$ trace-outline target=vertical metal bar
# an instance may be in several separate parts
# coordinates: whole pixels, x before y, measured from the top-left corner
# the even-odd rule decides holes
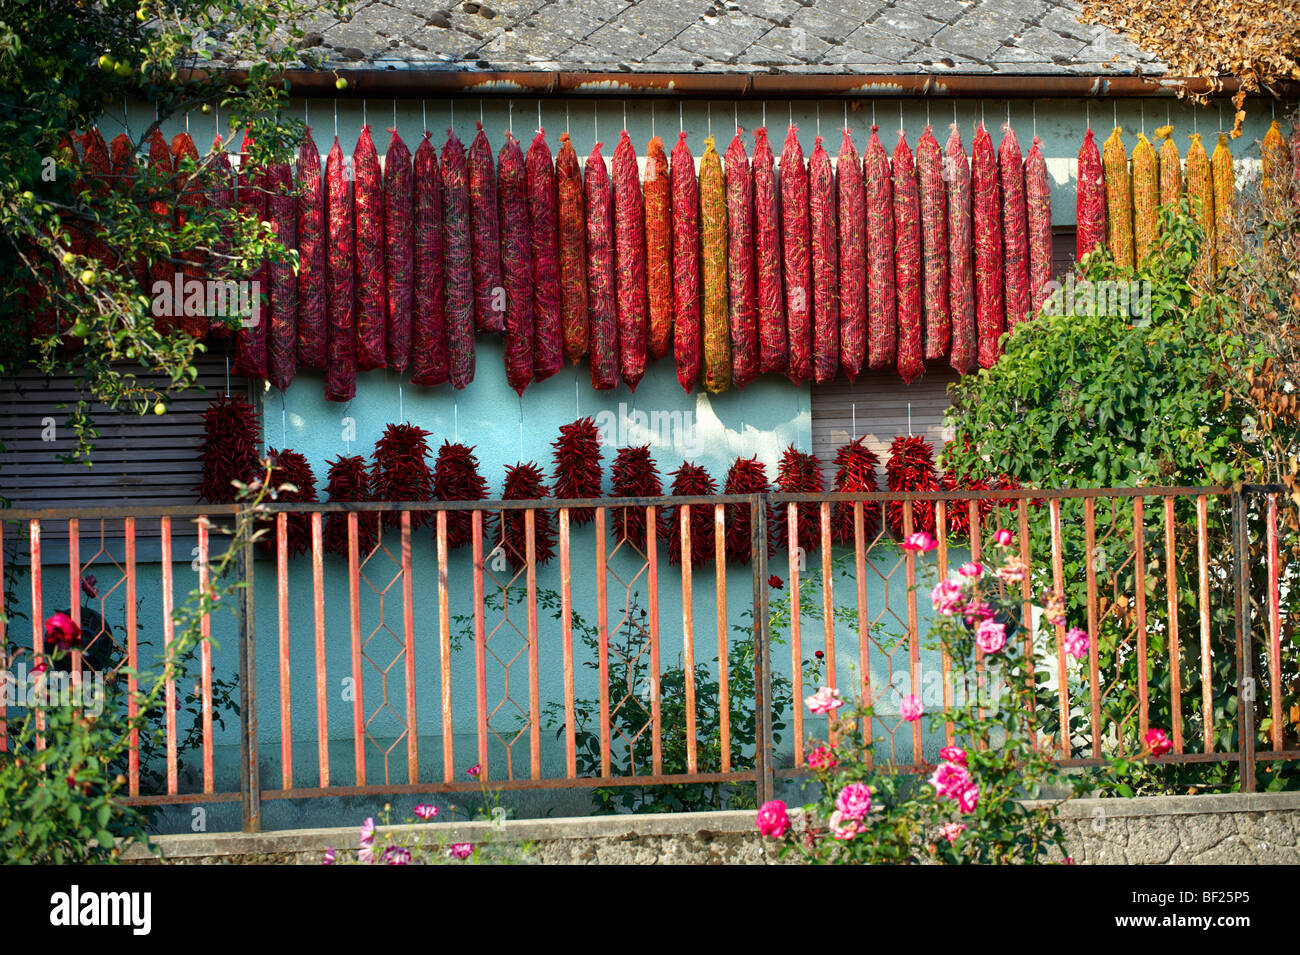
[[[830,502],[822,501],[819,506],[821,563],[822,579],[824,630],[824,646],[827,680],[827,686],[837,687],[835,637],[835,613],[833,587],[832,547],[830,525]],[[833,733],[829,738],[832,745],[837,741]]]
[[[33,519],[29,521],[29,542],[32,612],[31,616],[34,658],[37,662],[44,663],[45,648],[44,641],[44,623],[42,591],[41,532],[39,520]],[[35,721],[38,732],[35,741],[37,752],[45,749],[45,738],[39,731],[44,730],[45,722],[43,711],[37,708]],[[38,693],[42,693],[45,683],[45,673],[38,673],[35,684]]]
[[[1098,644],[1099,629],[1097,605],[1095,497],[1087,495],[1084,499],[1087,615],[1089,634],[1089,684],[1092,754],[1094,758],[1101,758],[1101,724]]]
[[[134,797],[139,795],[139,731],[136,721],[138,714],[137,694],[138,690],[138,640],[135,517],[126,517],[124,521],[126,575],[126,626],[128,681],[128,719],[131,725],[128,755],[128,795]],[[243,683],[241,676],[241,696]]]
[[[909,692],[919,699],[921,687],[919,630],[916,591],[916,556],[914,551],[907,550],[905,556],[907,595],[909,658]],[[913,763],[919,765],[923,763],[922,734],[921,721],[912,721]],[[911,536],[914,526],[913,502],[910,498],[903,501],[903,535],[905,539]]]
[[[453,782],[455,772],[453,726],[451,716],[450,658],[451,654],[449,590],[448,579],[448,546],[447,511],[439,510],[436,514],[436,530],[438,577],[441,734],[444,782]],[[480,585],[480,564],[475,562],[473,575],[476,585]],[[476,591],[475,608],[481,607],[480,591]],[[479,637],[476,629],[475,641],[479,643]]]
[[[330,785],[329,755],[328,695],[325,641],[325,626],[322,513],[314,512],[311,516],[311,527],[315,652],[317,736],[319,787],[326,788]]]
[[[293,789],[290,660],[290,632],[288,586],[287,513],[281,512],[276,515],[276,550],[279,678],[280,740],[282,775],[282,789]]]
[[[948,542],[946,501],[940,500],[935,503],[938,578],[945,581],[949,575],[948,566]],[[950,683],[951,661],[945,645],[941,650],[942,699],[945,715],[952,709],[952,696]],[[950,746],[954,744],[955,731],[952,722],[944,719],[945,743]]]
[[[1137,664],[1139,701],[1139,737],[1144,738],[1149,728],[1149,692],[1145,571],[1146,573],[1144,500],[1140,495],[1133,498],[1133,516],[1134,538]]]
[[[6,579],[5,563],[4,522],[0,519],[0,673],[9,673],[10,667],[7,651],[7,609],[5,600],[7,589],[4,583]],[[7,713],[7,693],[0,691],[0,753],[8,752]]]
[[[1057,644],[1058,713],[1060,733],[1059,746],[1062,757],[1069,758],[1071,750],[1071,731],[1069,719],[1070,708],[1068,690],[1068,676],[1064,640],[1066,630],[1065,622],[1056,624]],[[1058,497],[1049,500],[1049,509],[1051,525],[1053,578],[1056,594],[1065,594],[1063,565],[1060,502]]]
[[[683,646],[693,645],[693,542],[691,536],[692,507],[688,506],[678,507],[678,515],[680,538],[681,594]],[[656,676],[655,692],[652,698],[652,753],[653,771],[657,774],[662,773],[662,726],[661,703],[658,691],[658,679]],[[653,665],[657,675],[659,667]]]
[[[163,647],[165,656],[174,640],[172,547],[171,534],[171,517],[165,516],[160,519],[161,543],[162,609]],[[177,738],[177,725],[176,720],[177,704],[175,679],[168,679],[165,685],[166,776],[167,794],[178,793]]]
[[[601,777],[608,777],[611,772],[609,662],[608,609],[607,602],[606,515],[605,507],[596,507],[594,513],[596,548],[596,588],[598,645],[601,769]],[[688,722],[692,712],[688,701]],[[689,665],[687,669],[688,681],[691,672]],[[688,747],[691,739],[688,733]]]
[[[364,717],[360,596],[360,569],[358,519],[358,512],[348,512],[347,517],[349,593],[350,611],[351,664],[355,778],[357,786],[366,785],[366,765]]]
[[[1178,596],[1176,557],[1174,498],[1167,495],[1164,499],[1165,513],[1165,537],[1167,588],[1168,627],[1172,721],[1172,729],[1175,754],[1183,753],[1183,732],[1181,710],[1181,665],[1179,641]]]
[[[718,505],[715,509],[715,552],[724,558],[715,562],[715,603],[717,640],[719,665],[719,720],[725,720],[726,734],[729,739],[729,693],[727,661],[727,608],[725,550],[721,546],[725,541],[724,508]],[[692,649],[688,671],[688,762],[691,772],[696,772],[697,744],[697,720],[695,706],[694,658]]]
[[[650,505],[646,511],[646,525],[647,531],[646,546],[648,601],[648,622],[650,649],[651,738],[653,773],[661,773],[661,713],[659,607],[659,591],[657,549],[657,509]]]
[[[576,761],[575,696],[573,664],[570,534],[570,512],[568,508],[561,508],[559,514],[559,534],[561,573],[561,622],[564,692],[566,777],[572,779],[577,777]]]
[[[872,704],[870,658],[870,624],[865,569],[866,555],[864,502],[854,501],[854,537],[858,633],[859,637],[860,693],[864,708]],[[864,716],[861,730],[866,760],[869,767],[873,765],[873,722],[871,717]],[[796,710],[802,703],[796,696],[795,702]],[[949,730],[949,742],[951,742],[951,730]],[[945,696],[945,704],[949,702]]]
[[[1255,755],[1255,699],[1253,671],[1253,651],[1250,634],[1249,561],[1245,501],[1239,490],[1232,493],[1232,520],[1234,561],[1237,674],[1238,678],[1238,738],[1240,786],[1242,792],[1254,792],[1256,788]]]
[[[791,501],[787,506],[787,561],[790,592],[790,637],[792,664],[791,674],[793,699],[792,713],[793,719],[793,745],[794,767],[802,767],[804,759],[803,695],[803,682],[801,636],[801,615],[800,572],[803,553],[798,544],[799,505]]]
[[[200,644],[202,741],[203,749],[203,792],[214,793],[214,782],[213,681],[211,647],[211,614],[205,610],[200,619],[201,640]],[[209,530],[209,521],[206,515],[200,515],[196,522],[198,539],[199,590],[206,600],[210,596],[209,557],[210,553]]]
[[[1022,620],[1031,624],[1025,628],[1024,641],[1026,660],[1030,663],[1027,667],[1026,684],[1030,731],[1034,747],[1038,748],[1039,742],[1036,726],[1036,689],[1034,640],[1032,587],[1031,574],[1026,573],[1021,583],[1022,611]],[[1032,567],[1031,559],[1028,514],[1028,500],[1022,497],[1018,502],[1018,537],[1020,560],[1026,568]]]
[[[403,611],[405,710],[407,745],[408,783],[418,782],[418,727],[417,712],[412,559],[411,534],[411,511],[404,510],[401,514],[401,560]]]
[[[1272,745],[1273,751],[1282,751],[1284,747],[1284,718],[1282,708],[1281,666],[1280,599],[1278,565],[1279,561],[1277,531],[1277,494],[1269,494],[1267,508],[1267,569],[1269,609],[1269,664],[1271,699],[1271,725]]]
[[[484,576],[483,511],[474,509],[471,518],[475,647],[477,755],[481,781],[489,778],[488,725],[486,674],[486,644],[487,640],[484,617],[485,585]],[[450,693],[451,687],[451,661],[449,653],[443,664],[443,709],[444,749],[453,733],[453,722]],[[507,596],[503,593],[503,610]]]
[[[751,498],[751,534],[752,546],[751,563],[754,569],[755,605],[754,612],[756,661],[758,670],[755,696],[757,740],[755,749],[756,793],[760,805],[774,797],[774,780],[772,754],[772,715],[770,637],[768,595],[767,496],[760,494]]]
[[[527,608],[529,704],[530,773],[533,780],[541,779],[540,727],[541,723],[541,709],[539,681],[538,626],[537,603],[536,510],[531,508],[525,511],[525,540]]]
[[[1208,560],[1207,497],[1203,494],[1197,496],[1197,526],[1201,649],[1202,719],[1204,731],[1203,750],[1206,754],[1214,751],[1214,736],[1212,690],[1210,598]]]
[[[243,832],[260,832],[260,806],[261,798],[256,677],[256,648],[253,544],[246,539],[241,544],[237,538],[232,543],[240,548],[238,563],[243,585],[240,612],[241,756],[241,817]],[[241,509],[241,526],[245,524],[247,511]]]
[[[81,625],[80,577],[81,567],[79,551],[79,519],[71,517],[68,521],[68,565],[70,577],[70,599],[69,610],[72,619],[79,629]],[[77,692],[75,698],[80,699],[82,660],[82,653],[79,647],[74,647],[71,654],[70,672],[70,684]]]

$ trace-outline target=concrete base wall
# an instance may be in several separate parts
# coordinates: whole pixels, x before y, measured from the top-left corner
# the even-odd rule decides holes
[[[1300,793],[1279,793],[1072,800],[1062,808],[1069,852],[1078,864],[1300,864]],[[510,821],[492,839],[532,844],[526,861],[543,864],[765,864],[779,862],[773,843],[758,836],[751,811]],[[304,829],[255,834],[229,833],[160,836],[154,841],[162,856],[157,860],[140,847],[132,847],[124,859],[131,863],[210,864],[319,864],[326,848],[355,849],[359,843],[357,827],[334,829]],[[491,828],[490,823],[452,823],[417,827],[421,833],[432,833],[445,843],[481,841]]]

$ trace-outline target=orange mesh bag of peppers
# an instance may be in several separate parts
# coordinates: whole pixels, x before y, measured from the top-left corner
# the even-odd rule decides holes
[[[527,566],[527,524],[526,511],[514,509],[501,511],[495,518],[495,527],[490,539],[502,550],[512,570],[517,571]],[[522,462],[506,468],[502,499],[536,501],[551,496],[541,470],[534,462]],[[552,510],[535,509],[533,536],[535,566],[545,565],[553,558],[556,535],[553,523],[555,519]]]
[[[838,273],[839,266],[838,231],[836,220],[836,189],[834,169],[822,144],[822,138],[818,135],[808,166],[809,192],[809,212],[813,281],[813,376],[817,384],[833,380],[838,370],[840,345],[839,338],[840,319]]]
[[[700,247],[698,187],[693,159],[683,130],[672,151],[670,171],[671,189],[673,247],[673,302],[674,306],[673,337],[674,358],[677,380],[686,392],[690,393],[699,377],[701,364],[701,327]]]
[[[1076,218],[1077,222],[1076,249],[1076,260],[1080,261],[1104,240],[1106,229],[1106,209],[1104,173],[1101,158],[1095,142],[1093,130],[1087,129],[1078,155],[1077,166]]]
[[[759,374],[759,357],[755,269],[753,181],[749,163],[738,129],[725,154],[725,181],[728,235],[727,249],[732,373],[732,384],[741,389]]]
[[[865,435],[839,447],[833,462],[836,470],[832,488],[834,492],[846,494],[878,492],[877,470],[879,460],[876,454],[864,445]],[[835,503],[832,512],[831,530],[833,542],[839,545],[853,544],[856,540],[856,521],[855,504],[851,502]],[[869,547],[880,530],[880,505],[876,502],[863,502],[863,547]]]
[[[1133,228],[1133,217],[1130,175],[1126,151],[1122,141],[1120,128],[1116,126],[1103,145],[1102,160],[1105,189],[1106,223],[1107,244],[1112,257],[1118,266],[1131,269],[1134,263]]]
[[[671,220],[671,188],[668,161],[661,138],[656,136],[649,141],[644,186],[646,263],[649,322],[647,345],[648,356],[651,360],[662,358],[670,353],[672,345],[673,305],[673,258]]]
[[[588,308],[586,232],[583,180],[576,154],[567,132],[561,135],[561,148],[556,161],[559,243],[559,269],[562,333],[564,354],[575,364],[588,353]]]
[[[682,564],[682,538],[681,529],[682,507],[688,512],[688,524],[691,567],[698,567],[713,559],[715,554],[715,533],[714,510],[710,505],[680,505],[668,515],[668,559],[670,564]],[[711,496],[717,494],[717,482],[707,473],[706,468],[685,461],[672,474],[671,494],[676,497]]]
[[[269,264],[270,286],[267,339],[268,351],[268,379],[272,386],[283,391],[291,382],[295,373],[298,338],[297,324],[298,300],[298,284],[292,260],[286,256]],[[269,219],[278,241],[290,252],[297,246],[297,205],[293,180],[287,163],[277,163],[268,170]]]
[[[330,401],[348,401],[355,396],[356,357],[356,339],[353,291],[353,207],[349,180],[346,174],[341,146],[336,136],[326,161],[325,192],[328,243],[326,247],[327,310],[328,317],[325,398]]]
[[[974,291],[971,182],[970,169],[958,128],[954,122],[944,152],[945,176],[947,187],[948,255],[949,300],[951,317],[951,349],[949,359],[950,366],[960,374],[966,374],[977,368],[977,330]]]
[[[646,263],[644,207],[635,152],[625,129],[612,159],[615,236],[615,272],[618,325],[619,365],[623,381],[634,391],[645,371],[648,322],[646,293]]]
[[[982,367],[992,367],[999,354],[999,339],[1005,325],[1001,201],[996,157],[986,128],[981,125],[974,139],[971,165],[974,254],[974,282],[978,337],[978,360]]]
[[[725,522],[724,548],[726,560],[731,563],[748,564],[751,560],[751,509],[749,503],[726,505],[724,518]],[[755,456],[748,458],[738,457],[729,468],[724,484],[723,493],[727,495],[743,495],[767,493],[770,489],[765,470],[761,462]],[[770,558],[775,552],[775,513],[772,505],[768,503],[763,517],[769,530],[767,553]]]
[[[1231,214],[1235,188],[1232,156],[1228,146],[1226,133],[1220,133],[1216,146],[1211,156],[1211,168],[1213,185],[1215,217],[1216,255],[1217,268],[1230,268],[1234,261],[1230,251]]]
[[[785,372],[787,365],[787,347],[783,284],[781,272],[782,264],[781,230],[774,160],[765,128],[761,127],[755,131],[755,146],[751,166],[754,190],[756,295],[760,373]]]
[[[599,431],[590,416],[560,427],[558,439],[553,443],[554,491],[556,499],[585,499],[602,497],[603,470]],[[570,511],[571,522],[577,527],[592,521],[593,508],[575,508]]]
[[[383,186],[378,155],[371,138],[368,125],[363,127],[353,153],[353,197],[355,240],[356,350],[358,372],[384,367],[386,360],[386,328],[384,248]]]
[[[895,285],[894,230],[894,210],[891,169],[888,155],[878,137],[878,126],[873,125],[863,156],[863,172],[866,208],[868,313],[867,342],[867,364],[870,369],[883,369],[893,366],[897,351],[897,305]]]
[[[798,451],[794,446],[789,445],[778,462],[776,485],[779,492],[819,494],[826,489],[819,461],[814,454]],[[802,504],[797,509],[797,545],[807,556],[819,550],[821,545],[820,510],[816,504]],[[781,546],[788,547],[789,541],[788,504],[776,507],[775,533]]]
[[[416,150],[413,163],[412,204],[413,228],[412,257],[413,284],[412,288],[411,355],[411,382],[418,385],[433,386],[447,383],[449,373],[445,311],[445,292],[443,270],[443,197],[438,159],[427,130]]]
[[[410,366],[412,350],[413,248],[413,179],[410,151],[393,127],[383,164],[384,228],[384,261],[387,298],[386,365],[403,375]]]
[[[1278,121],[1273,120],[1261,143],[1262,175],[1262,192],[1266,213],[1273,217],[1280,216],[1289,197],[1289,185],[1292,174],[1290,156],[1286,141],[1282,135]],[[86,154],[89,158],[89,147]]]
[[[810,234],[808,173],[795,125],[790,124],[781,157],[779,171],[783,274],[786,298],[787,377],[795,384],[810,380],[813,374],[811,312],[813,303],[811,239]]]
[[[839,364],[851,382],[859,374],[866,360],[866,324],[867,318],[865,193],[859,159],[847,127],[843,131],[842,141],[836,165],[840,301]]]
[[[433,499],[440,501],[479,501],[487,498],[487,484],[478,471],[479,464],[471,446],[445,441],[439,450],[433,470]],[[457,549],[471,542],[473,537],[473,522],[471,510],[448,511],[446,521],[448,550]],[[433,522],[436,542],[436,516]]]
[[[200,209],[206,204],[200,181],[200,160],[196,146],[188,133],[181,132],[173,137],[170,147],[173,166],[178,182],[185,184],[175,210],[175,222],[178,229],[183,229],[195,210]],[[278,168],[277,178],[285,184],[289,203],[288,211],[292,221],[285,224],[282,217],[276,231],[281,241],[290,251],[296,246],[296,217],[294,210],[292,178],[286,165]],[[86,154],[86,164],[89,169],[93,163],[97,171],[107,172],[107,148],[97,130],[92,128],[93,136],[87,133],[87,140],[97,147]],[[200,341],[206,337],[209,321],[205,315],[182,314],[177,323],[183,332]],[[277,278],[283,284],[285,273],[294,284],[292,296],[296,332],[296,278],[291,262],[271,266],[272,298]],[[181,269],[186,278],[198,280],[205,278],[201,268],[202,252],[190,251],[181,255],[189,264]],[[105,256],[108,249],[91,233],[86,253],[98,258]],[[291,343],[289,358],[291,379],[296,347]],[[277,208],[272,195],[271,222],[276,225]],[[279,297],[289,308],[283,288]],[[282,202],[279,211],[283,218],[284,207]]]
[[[364,457],[360,455],[340,456],[329,464],[326,490],[328,503],[366,503],[374,500],[371,484],[371,471]],[[347,556],[348,552],[348,514],[343,512],[330,512],[325,517],[322,535],[322,544],[325,551]],[[373,550],[377,542],[379,514],[375,512],[359,512],[357,521],[358,541],[358,554],[362,558]]]
[[[1159,229],[1159,220],[1157,210],[1159,202],[1159,177],[1157,156],[1150,142],[1140,133],[1132,154],[1132,194],[1134,229],[1134,245],[1135,263],[1141,265],[1155,250]]]
[[[305,455],[289,449],[278,450],[271,446],[266,453],[271,465],[269,481],[272,487],[293,486],[294,490],[282,490],[277,493],[276,502],[286,504],[316,503],[318,499],[315,476]],[[291,513],[286,515],[285,538],[287,557],[293,557],[308,551],[311,546],[311,515],[306,513]],[[268,517],[263,524],[269,533],[260,541],[263,551],[269,556],[278,552],[278,521]]]
[[[1034,137],[1025,165],[1026,219],[1028,239],[1030,305],[1033,315],[1037,315],[1047,297],[1052,275],[1051,187],[1040,138]]]
[[[324,192],[319,151],[308,126],[299,147],[296,171],[298,185],[297,204],[297,229],[299,260],[298,283],[298,331],[297,354],[298,363],[306,368],[324,369],[326,365],[327,320],[326,235]]]
[[[924,373],[923,348],[923,322],[921,288],[921,233],[918,183],[913,157],[901,130],[893,159],[893,183],[895,230],[895,262],[897,309],[897,369],[904,382],[908,384]]]
[[[1186,162],[1186,189],[1192,216],[1200,228],[1203,238],[1194,275],[1199,275],[1204,281],[1212,278],[1215,273],[1215,260],[1214,251],[1216,240],[1213,180],[1210,160],[1204,149],[1199,134],[1192,134]]]
[[[204,435],[200,446],[201,482],[196,489],[200,501],[216,504],[236,501],[235,480],[247,485],[258,475],[259,431],[256,411],[242,395],[216,397],[204,411],[203,420]]]
[[[662,481],[648,445],[626,447],[618,450],[611,468],[611,496],[625,498],[655,497],[663,495]],[[614,533],[615,541],[626,541],[639,552],[645,553],[647,545],[647,512],[644,506],[614,508]],[[656,510],[655,527],[656,540],[662,540],[664,533],[664,508]]]
[[[585,164],[584,181],[587,234],[587,271],[589,336],[588,353],[592,387],[599,390],[617,388],[619,372],[615,293],[613,215],[610,179],[601,152],[601,143],[596,143]]]
[[[1004,125],[1004,134],[999,149],[999,172],[1002,203],[1004,266],[1005,322],[1008,331],[1029,317],[1032,301],[1029,283],[1028,241],[1026,195],[1023,160],[1016,136],[1009,123]]]
[[[1159,169],[1159,207],[1177,203],[1182,193],[1183,180],[1180,157],[1172,136],[1173,126],[1166,125],[1157,129],[1154,134],[1163,140],[1158,151]]]
[[[236,337],[236,351],[234,369],[237,374],[260,379],[267,378],[267,346],[266,342],[268,321],[266,291],[267,264],[263,261],[258,263],[247,277],[253,288],[261,289],[263,294],[252,297],[252,313],[241,318]],[[246,135],[243,141],[237,180],[238,185],[237,202],[241,215],[255,219],[259,223],[267,218],[267,184],[265,170],[253,166],[249,151],[253,141]],[[161,139],[155,131],[155,138],[150,147],[150,165],[156,170],[170,164],[170,156],[165,144],[160,149],[167,154],[165,160],[159,156],[157,146]],[[153,280],[158,281],[157,271],[160,266],[154,265]]]
[[[712,137],[705,139],[706,148],[701,160],[699,176],[703,302],[702,322],[703,340],[703,385],[711,393],[719,393],[731,386],[730,334],[728,324],[727,227],[726,196],[721,162]]]
[[[951,332],[948,273],[947,198],[944,181],[943,154],[931,127],[926,126],[916,148],[916,160],[920,207],[923,277],[923,297],[925,328],[924,356],[928,360],[941,360],[949,355]]]
[[[517,140],[508,130],[498,160],[498,197],[500,205],[500,223],[501,258],[505,285],[505,368],[507,384],[521,396],[533,377],[534,330],[531,244],[530,227],[527,204],[527,187],[525,161]]]
[[[375,501],[410,502],[431,500],[433,492],[433,473],[427,462],[430,432],[412,424],[389,424],[376,443],[372,456],[374,461],[372,487]],[[413,511],[411,515],[412,527],[417,527],[429,521],[433,515],[428,511]],[[389,511],[384,514],[383,523],[395,527],[400,521],[400,511]]]
[[[525,160],[528,201],[528,211],[533,268],[534,330],[533,374],[535,381],[542,381],[558,372],[563,364],[563,344],[561,334],[561,302],[557,212],[557,192],[555,170],[543,130],[539,128],[530,146]]]
[[[475,322],[478,331],[501,332],[504,328],[504,311],[499,297],[502,284],[496,172],[490,147],[480,121],[468,155],[468,182],[469,186]]]
[[[931,492],[940,490],[940,484],[934,461],[933,449],[923,437],[912,435],[907,436],[899,435],[892,442],[886,468],[888,490],[898,492]],[[912,520],[911,533],[922,532],[934,533],[934,506],[932,501],[913,501],[912,506]],[[886,508],[886,525],[890,533],[901,541],[905,536],[905,507],[902,501],[888,501]]]
[[[466,153],[460,141],[449,127],[448,137],[441,154],[440,167],[442,186],[443,265],[445,330],[448,358],[448,378],[455,389],[463,389],[473,380],[475,373],[475,321],[474,312],[470,196]]]

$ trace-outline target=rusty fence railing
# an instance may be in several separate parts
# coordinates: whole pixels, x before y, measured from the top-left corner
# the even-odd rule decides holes
[[[1042,738],[1067,766],[1088,767],[1136,750],[1147,728],[1164,727],[1174,740],[1168,763],[1220,763],[1249,792],[1262,764],[1300,759],[1297,655],[1283,488],[1247,487],[962,491],[928,493],[788,494],[631,499],[275,505],[265,507],[265,540],[241,543],[228,609],[200,618],[204,640],[143,734],[134,735],[127,766],[129,801],[145,806],[240,802],[244,829],[257,830],[266,800],[525,789],[753,783],[759,800],[806,771],[805,740],[826,726],[802,708],[813,682],[862,695],[877,711],[866,732],[874,754],[906,768],[924,769],[946,738],[897,715],[902,696],[921,695],[928,711],[954,706],[958,680],[951,661],[926,645],[929,581],[963,561],[990,558],[990,534],[1005,527],[1029,573],[1019,585],[1023,617],[1035,621],[1047,593],[1064,593],[1092,643],[1082,667],[1067,668],[1063,626],[1025,626],[1016,635],[1046,661],[1035,694]],[[84,631],[68,672],[74,684],[96,674],[129,691],[176,634],[176,608],[194,588],[225,588],[208,570],[230,544],[231,506],[0,511],[4,669],[44,654],[43,619],[66,608]],[[896,542],[918,528],[934,528],[939,547],[926,555],[905,551]],[[12,747],[0,695],[0,753]]]

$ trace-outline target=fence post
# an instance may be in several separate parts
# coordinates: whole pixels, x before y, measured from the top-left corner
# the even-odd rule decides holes
[[[1231,501],[1232,506],[1231,515],[1233,546],[1234,590],[1234,613],[1236,624],[1236,649],[1238,709],[1237,715],[1240,787],[1243,792],[1255,792],[1255,740],[1254,711],[1255,690],[1249,616],[1251,611],[1250,593],[1249,550],[1247,532],[1245,499],[1239,487],[1232,492]]]
[[[240,711],[241,744],[240,753],[241,829],[245,832],[260,832],[260,776],[259,772],[255,637],[253,584],[254,578],[252,543],[236,539],[233,544],[239,547],[238,568],[243,585],[238,603],[239,633]],[[243,508],[236,518],[236,527],[243,526]]]
[[[756,679],[755,701],[756,737],[755,746],[756,795],[759,806],[774,797],[774,785],[772,759],[772,713],[770,643],[768,605],[767,525],[766,520],[767,494],[750,495],[751,539],[751,565],[753,569],[753,614]]]

